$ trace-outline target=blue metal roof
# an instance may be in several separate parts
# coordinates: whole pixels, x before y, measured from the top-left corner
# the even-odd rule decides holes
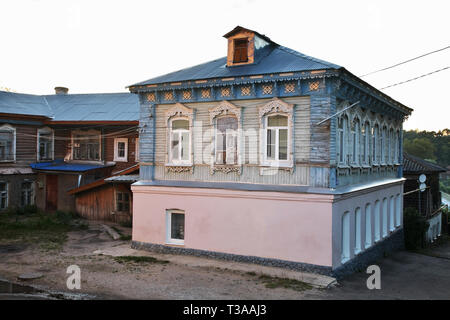
[[[70,94],[48,95],[44,97],[52,108],[54,121],[134,121],[139,120],[139,103],[137,95],[128,93],[105,93],[103,94]]]
[[[226,57],[224,57],[199,65],[177,71],[135,84],[130,86],[145,85],[184,81],[227,77],[246,76],[276,73],[280,73],[300,71],[307,71],[325,69],[340,69],[341,66],[311,57],[291,49],[271,43],[271,51],[256,62],[252,64],[228,67],[226,65]]]
[[[0,91],[0,112],[2,113],[40,116],[51,117],[52,111],[50,107],[42,97],[40,96],[28,94],[24,94],[2,91]]]
[[[113,93],[91,94],[65,94],[45,95],[41,96],[0,91],[0,113],[5,113],[42,116],[50,118],[55,121],[135,121],[139,120],[139,103],[138,96],[130,93]]]
[[[74,163],[68,163],[61,160],[55,160],[50,162],[44,162],[34,163],[30,164],[31,168],[35,170],[55,171],[76,172],[83,172],[95,169],[104,168],[111,165],[90,164]]]

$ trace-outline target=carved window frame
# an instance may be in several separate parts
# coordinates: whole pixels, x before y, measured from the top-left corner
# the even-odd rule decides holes
[[[292,169],[294,165],[294,156],[293,152],[294,138],[294,130],[293,119],[294,105],[285,102],[278,98],[273,98],[267,103],[259,108],[260,136],[260,149],[259,153],[260,159],[260,165],[263,167],[271,167],[288,168]],[[267,149],[267,118],[272,115],[283,115],[288,117],[288,138],[287,149],[288,159],[286,160],[268,160],[266,151]]]
[[[166,135],[166,170],[172,172],[182,172],[189,171],[192,173],[194,155],[193,154],[193,119],[194,113],[192,109],[187,107],[180,103],[176,103],[173,107],[169,108],[165,113]],[[171,137],[172,125],[172,121],[177,120],[184,120],[188,120],[189,124],[189,160],[175,163],[171,161],[170,156]]]
[[[5,125],[0,126],[0,131],[8,132],[12,134],[12,140],[11,144],[12,152],[12,159],[0,159],[0,162],[15,162],[16,160],[16,128],[8,124],[3,124]]]
[[[241,108],[236,106],[230,102],[223,100],[225,101],[220,102],[216,107],[209,109],[210,123],[213,129],[213,133],[211,136],[211,154],[210,167],[211,174],[217,171],[220,171],[226,173],[235,172],[241,175],[242,161],[242,157],[241,132],[242,134],[241,125]],[[236,148],[237,156],[237,164],[216,164],[216,146],[217,124],[217,119],[223,117],[236,117],[238,126],[237,131],[237,144]]]

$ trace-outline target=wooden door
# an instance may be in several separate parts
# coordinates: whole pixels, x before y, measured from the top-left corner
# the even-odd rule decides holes
[[[58,176],[56,175],[47,175],[46,178],[46,210],[49,211],[53,211],[57,210],[58,188]]]

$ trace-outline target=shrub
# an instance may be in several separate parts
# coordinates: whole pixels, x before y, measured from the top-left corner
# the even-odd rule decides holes
[[[404,227],[405,245],[406,249],[410,250],[414,250],[419,248],[422,246],[426,231],[428,230],[429,224],[423,216],[419,214],[415,208],[405,208],[404,213]]]

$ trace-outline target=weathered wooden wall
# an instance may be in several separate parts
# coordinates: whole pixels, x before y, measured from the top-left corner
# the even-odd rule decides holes
[[[132,211],[132,194],[129,186],[122,184],[112,185],[114,184],[108,184],[80,193],[75,196],[75,202],[76,212],[86,219],[93,220],[110,221],[118,223],[131,221]],[[115,190],[123,192],[129,192],[130,196],[130,214],[119,213],[115,212]]]
[[[326,176],[322,182],[310,183],[310,176],[309,167],[311,147],[310,104],[310,97],[289,97],[281,100],[294,105],[293,147],[295,168],[292,173],[280,170],[276,175],[261,175],[259,164],[259,152],[260,126],[258,108],[267,103],[270,99],[240,100],[231,101],[234,105],[242,108],[241,118],[243,135],[242,140],[242,158],[244,163],[241,176],[234,173],[225,173],[217,172],[211,175],[208,168],[211,161],[211,147],[210,143],[212,128],[210,124],[209,109],[213,108],[221,102],[184,103],[185,106],[194,110],[193,148],[194,152],[194,167],[193,174],[188,172],[180,173],[170,173],[165,170],[167,147],[167,126],[165,112],[175,105],[157,105],[155,115],[155,165],[155,179],[168,180],[203,181],[226,182],[240,182],[273,184],[322,185],[328,181]],[[253,132],[256,141],[250,143],[248,139],[244,138],[247,132]],[[329,136],[320,136],[328,143]],[[325,168],[318,168],[319,171],[328,170]],[[327,159],[327,155],[322,155]]]

